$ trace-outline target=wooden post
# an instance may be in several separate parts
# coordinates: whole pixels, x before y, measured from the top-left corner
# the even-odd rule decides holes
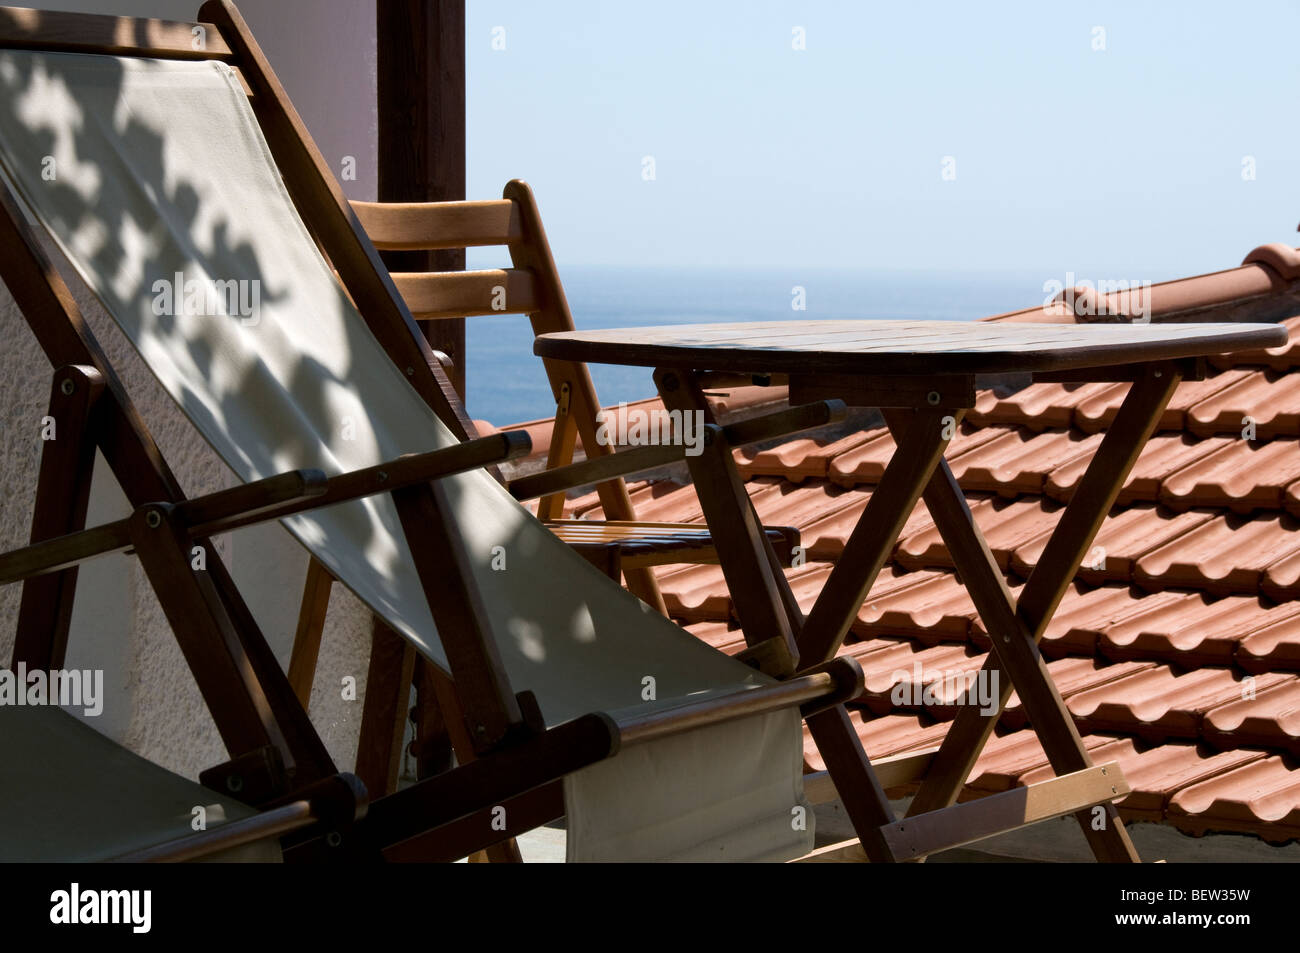
[[[465,0],[377,0],[378,198],[380,202],[465,200]],[[463,318],[420,323],[432,348],[448,355],[455,364],[447,373],[463,400],[466,392],[465,322]],[[390,271],[459,271],[465,269],[465,251],[457,250],[387,252],[382,256]]]

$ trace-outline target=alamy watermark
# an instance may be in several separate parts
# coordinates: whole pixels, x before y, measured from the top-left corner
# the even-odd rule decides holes
[[[260,279],[186,279],[183,273],[177,271],[172,279],[157,279],[152,286],[153,297],[152,306],[154,315],[186,316],[190,317],[219,316],[238,317],[245,326],[256,326],[260,320]]]
[[[1054,279],[1043,282],[1042,290],[1046,295],[1042,306],[1045,311],[1051,310],[1055,304],[1063,304],[1079,317],[1113,315],[1129,318],[1135,323],[1149,323],[1151,316],[1151,281],[1098,279],[1076,279],[1074,272],[1067,272],[1064,282]]]
[[[97,890],[81,888],[80,883],[72,882],[68,890],[57,890],[51,893],[50,923],[57,925],[130,925],[134,934],[149,933],[151,928],[152,891],[148,889]]]
[[[890,675],[894,683],[889,699],[895,707],[942,707],[970,705],[978,706],[980,714],[987,717],[997,714],[1000,700],[998,671],[960,669],[948,670],[924,670],[920,662],[915,662],[911,671],[897,670]]]
[[[626,402],[620,402],[617,412],[599,411],[596,416],[597,427],[596,442],[603,446],[683,446],[686,456],[699,456],[703,451],[705,436],[705,420],[703,410],[628,409]]]
[[[15,670],[0,668],[0,706],[41,706],[80,707],[86,717],[99,716],[103,710],[103,670],[33,670],[29,672],[25,662],[19,662]]]

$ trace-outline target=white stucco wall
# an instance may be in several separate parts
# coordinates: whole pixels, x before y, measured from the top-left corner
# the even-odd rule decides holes
[[[104,670],[107,701],[102,716],[90,720],[98,729],[141,754],[190,777],[225,757],[218,735],[145,576],[132,556],[112,556],[84,566],[79,580],[67,666]],[[338,175],[345,156],[355,157],[356,178],[342,183],[350,198],[375,198],[375,49],[373,0],[242,0],[239,6],[325,157]],[[51,368],[6,289],[0,286],[0,547],[7,551],[27,543],[41,443],[38,426],[46,411]],[[348,592],[334,587],[310,714],[342,770],[353,767],[369,647],[369,616]],[[110,320],[76,282],[69,278],[93,331],[109,355],[187,493],[198,494],[233,485],[234,478],[172,404]],[[228,566],[270,643],[286,666],[307,564],[305,552],[276,524],[239,531],[226,544]],[[193,20],[199,0],[56,0],[46,8]],[[125,500],[102,459],[95,470],[89,525],[127,515]],[[0,587],[0,657],[7,666],[13,643],[20,587]],[[356,702],[343,701],[339,687],[343,676],[355,676],[361,692]]]

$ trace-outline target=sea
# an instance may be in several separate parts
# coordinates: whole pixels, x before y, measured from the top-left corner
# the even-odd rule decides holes
[[[655,325],[752,321],[846,319],[974,320],[984,316],[1040,305],[1044,298],[1042,274],[932,273],[914,271],[774,269],[633,268],[590,266],[561,269],[561,278],[578,329],[623,328]],[[554,416],[555,408],[541,361],[532,353],[533,335],[525,315],[471,317],[467,325],[467,404],[471,417],[500,425]],[[599,402],[606,406],[651,396],[655,393],[649,368],[591,365]]]

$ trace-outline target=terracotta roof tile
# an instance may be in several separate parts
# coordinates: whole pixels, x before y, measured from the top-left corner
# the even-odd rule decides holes
[[[1081,656],[1092,657],[1096,654],[1099,642],[1117,623],[1142,610],[1147,600],[1137,598],[1127,585],[1108,585],[1096,588],[1077,582],[1068,589],[1050,623],[1039,647],[1046,657]],[[972,625],[977,629],[983,630],[977,618]],[[1157,594],[1147,599],[1160,598]]]
[[[745,648],[743,632],[731,622],[703,622],[685,625],[685,628],[698,638],[717,649],[729,655],[733,655]]]
[[[861,700],[869,710],[882,715],[897,709],[922,711],[941,720],[951,719],[971,686],[974,676],[981,668],[986,654],[968,645],[943,644],[921,649],[907,639],[888,643],[891,648],[858,657],[865,673],[865,690]]]
[[[1260,591],[1269,597],[1280,602],[1300,599],[1300,550],[1296,550],[1268,566],[1260,583]]]
[[[1300,606],[1279,606],[1250,596],[1230,596],[1215,600],[1202,593],[1169,590],[1135,601],[1137,609],[1108,628],[1099,641],[1099,650],[1108,657],[1119,660],[1152,659],[1173,663],[1186,668],[1201,666],[1227,666],[1233,663],[1239,642],[1250,633],[1300,612]]]
[[[1300,768],[1291,767],[1282,757],[1273,756],[1250,763],[1179,791],[1171,800],[1167,814],[1168,820],[1181,830],[1198,835],[1214,831],[1237,831],[1254,833],[1271,842],[1280,843],[1300,836]]]
[[[892,437],[887,431],[852,449],[841,453],[831,461],[828,471],[829,478],[835,483],[846,486],[878,483],[896,448]],[[951,464],[962,454],[997,438],[1007,432],[1007,428],[974,427],[963,422],[946,449],[945,455]]]
[[[732,617],[732,602],[720,567],[716,565],[658,567],[656,574],[667,609],[672,617],[690,622],[725,621]]]
[[[1085,434],[1078,430],[1046,432],[1039,434],[1020,428],[949,458],[950,467],[962,488],[968,490],[994,492],[1009,499],[1022,494],[1042,494],[1048,474],[1057,467],[1084,457],[1091,457],[1102,438],[1101,434]]]
[[[849,537],[859,521],[870,495],[870,490],[859,489],[852,491],[841,491],[852,495],[850,504],[842,507],[834,506],[826,507],[824,515],[807,523],[802,532],[802,542],[811,558],[832,560],[838,559]],[[934,524],[924,503],[919,501],[901,530],[901,539]]]
[[[1200,381],[1185,381],[1179,385],[1161,418],[1157,429],[1164,431],[1179,431],[1183,429],[1189,408],[1234,384],[1247,379],[1253,374],[1250,370],[1223,372]],[[1101,391],[1091,398],[1080,403],[1074,411],[1073,425],[1088,433],[1108,429],[1131,385],[1125,383],[1116,383]]]
[[[639,520],[652,521],[701,522],[703,517],[694,489],[668,480],[637,481],[629,485],[629,494]],[[604,519],[597,492],[593,491],[566,501],[565,514],[569,518],[592,519]],[[766,486],[779,486],[781,481],[770,477],[766,482],[756,481],[747,487],[751,496]]]
[[[1222,376],[1243,375],[1232,385],[1197,403],[1187,411],[1186,429],[1201,436],[1217,434],[1242,434],[1248,418],[1254,420],[1256,438],[1266,439],[1276,436],[1290,436],[1300,433],[1300,375],[1244,371],[1226,371]]]
[[[852,636],[863,639],[908,638],[923,644],[966,641],[969,637],[969,627],[975,611],[966,591],[950,572],[907,571],[898,566],[887,566],[877,578],[851,626]],[[788,571],[792,592],[806,613],[822,591],[833,566],[819,561]],[[717,611],[720,603],[709,603],[691,613],[697,617],[705,611]],[[674,616],[679,616],[675,601],[681,598],[670,580],[674,596],[669,608]],[[703,574],[682,575],[696,584]],[[687,597],[699,598],[691,588]],[[666,602],[671,588],[664,586]],[[719,571],[716,567],[695,567]]]
[[[913,638],[925,644],[941,642],[962,642],[971,638],[971,623],[975,610],[968,593],[957,581],[953,573],[913,573],[924,578],[914,586],[904,586],[879,596],[873,588],[859,613],[859,619],[865,621],[865,632],[875,636],[899,636]]]
[[[1177,513],[1146,504],[1140,504],[1111,515],[1103,524],[1076,578],[1094,584],[1106,582],[1125,582],[1131,580],[1140,556],[1171,540],[1175,544],[1198,527],[1211,522],[1216,515],[1213,511],[1195,510]],[[1053,527],[1018,547],[1012,554],[1009,566],[1014,572],[1027,578],[1041,556]],[[1182,584],[1170,581],[1169,586]]]
[[[1259,509],[1282,509],[1287,485],[1300,479],[1300,442],[1295,439],[1280,439],[1269,442],[1254,442],[1240,439],[1216,438],[1224,443],[1213,453],[1187,465],[1162,481],[1159,497],[1161,502],[1172,507],[1213,506],[1228,508],[1237,513],[1246,513]]]
[[[1300,670],[1300,614],[1291,614],[1277,622],[1247,634],[1238,645],[1235,655],[1236,664],[1246,671],[1254,674],[1271,671],[1289,670],[1293,671]]]
[[[1001,568],[1006,571],[1014,549],[1055,526],[1059,504],[1034,498],[1020,500],[982,499],[971,504],[972,515],[986,537]],[[902,539],[895,552],[895,559],[906,568],[952,568],[953,562],[937,528],[931,524]]]
[[[1064,429],[1071,426],[1076,405],[1093,398],[1112,386],[1105,383],[1041,383],[1031,385],[1007,397],[998,399],[991,391],[982,392],[975,408],[967,413],[966,418],[972,424],[983,427],[991,424],[1023,426],[1031,430]]]
[[[1134,580],[1145,588],[1154,589],[1176,587],[1201,589],[1215,595],[1259,593],[1266,569],[1274,563],[1300,549],[1300,535],[1295,518],[1280,515],[1247,517],[1229,515],[1224,518],[1210,520],[1171,542],[1151,550],[1139,558],[1134,569]]]
[[[737,468],[743,477],[762,476],[779,476],[797,484],[808,478],[827,478],[830,461],[871,441],[886,432],[883,427],[867,431],[861,431],[832,442],[806,438],[796,438],[772,448],[750,453],[743,449],[736,451]]]
[[[1167,665],[1157,665],[1143,671],[1067,698],[1067,704],[1083,730],[1121,733],[1159,741],[1170,737],[1195,738],[1200,735],[1203,717],[1207,711],[1242,698],[1244,676],[1227,668],[1204,668],[1182,673]],[[1269,674],[1256,677],[1257,690],[1279,683],[1285,676]]]
[[[1260,351],[1248,351],[1219,356],[1211,359],[1211,363],[1219,367],[1240,367],[1252,365],[1264,366],[1279,371],[1287,370],[1300,366],[1300,316],[1287,319],[1281,322],[1290,331],[1290,339],[1286,345]]]
[[[1256,746],[1289,751],[1293,754],[1300,754],[1300,677],[1292,675],[1262,675],[1257,678],[1259,685],[1253,697],[1242,698],[1214,709],[1206,714],[1202,734],[1208,742],[1222,749]],[[1274,677],[1282,679],[1281,683],[1264,688],[1265,680]]]
[[[871,496],[871,487],[849,489],[820,480],[796,484],[768,477],[747,481],[747,487],[760,519],[768,526],[796,526],[801,528],[801,544],[805,547],[807,559],[820,560],[837,558]],[[917,527],[929,524],[929,517],[921,503],[907,525]],[[656,518],[674,520],[680,519],[677,513],[661,507]],[[690,498],[691,509],[679,511],[683,517],[700,512],[692,491]]]
[[[849,708],[850,718],[869,758],[879,759],[910,750],[938,746],[947,730],[948,724],[914,714],[899,714],[876,716],[864,709]],[[804,760],[807,771],[825,771],[825,765],[804,724]]]
[[[1156,434],[1147,444],[1120,492],[1117,504],[1123,506],[1139,501],[1154,502],[1158,500],[1163,483],[1172,474],[1230,444],[1233,438],[1219,437],[1203,439],[1180,433]],[[1071,498],[1091,459],[1085,456],[1058,466],[1048,475],[1043,491],[1052,498],[1066,503]]]
[[[1127,662],[1107,664],[1100,660],[1091,658],[1063,658],[1048,663],[1048,669],[1061,695],[1068,703],[1073,696],[1104,688],[1137,677],[1153,670],[1157,666],[1151,662]],[[1013,692],[1001,718],[1003,724],[1010,728],[1024,728],[1029,722],[1018,692]]]
[[[1026,776],[1049,778],[1055,776],[1037,735],[1032,730],[1016,730],[990,739],[970,776],[968,787],[982,793],[995,793],[1019,786]],[[1084,735],[1082,739],[1095,764],[1117,759],[1113,753],[1106,757],[1101,754],[1122,744],[1132,748],[1133,743],[1126,739],[1118,742],[1113,738],[1096,735]]]

